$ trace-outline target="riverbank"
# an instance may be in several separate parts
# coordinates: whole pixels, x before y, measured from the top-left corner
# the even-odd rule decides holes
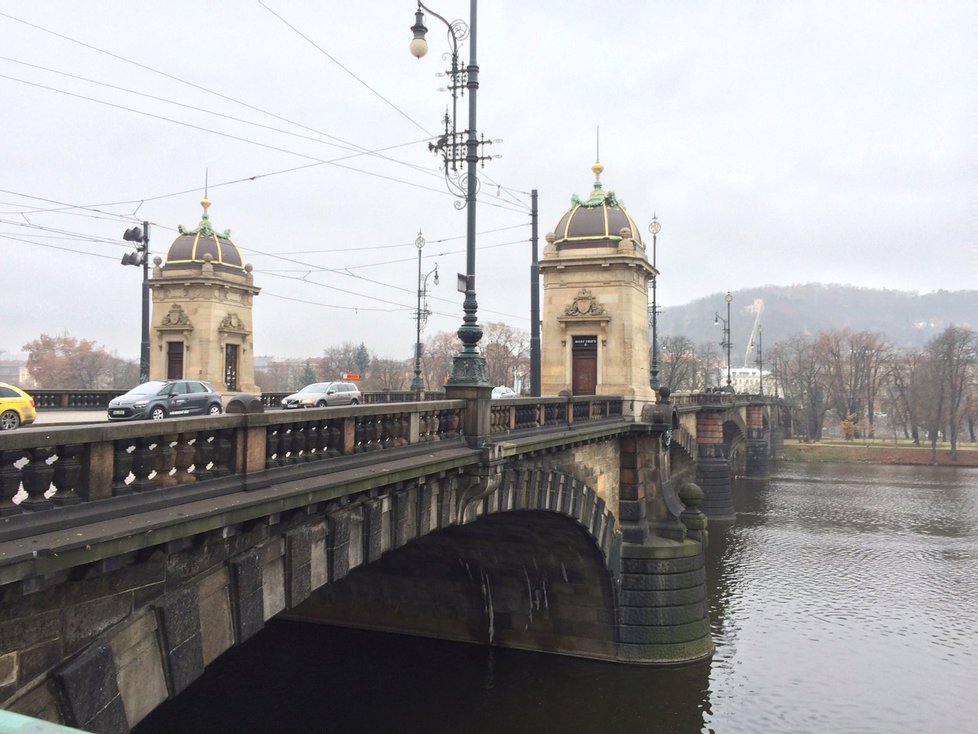
[[[784,448],[784,458],[789,461],[859,463],[889,465],[929,465],[933,463],[933,457],[929,446],[916,447],[883,442],[838,442],[826,441],[814,443],[786,440]],[[952,459],[949,444],[940,444],[936,453],[936,461],[937,465],[973,467],[978,467],[978,448],[973,444],[959,444],[957,459]]]

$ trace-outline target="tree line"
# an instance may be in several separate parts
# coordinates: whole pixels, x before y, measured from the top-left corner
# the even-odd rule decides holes
[[[408,391],[414,378],[415,355],[402,359],[384,357],[371,353],[364,343],[345,342],[324,348],[321,355],[304,358],[271,360],[255,369],[256,382],[263,392],[291,392],[313,382],[341,380],[343,374],[356,373],[360,375],[358,383],[363,391]],[[139,363],[122,359],[94,341],[76,338],[66,333],[55,336],[45,334],[21,347],[28,356],[26,368],[34,386],[46,389],[110,389],[127,390],[139,383]],[[487,322],[482,325],[484,333],[480,346],[487,363],[487,377],[493,385],[513,385],[516,378],[522,375],[528,383],[529,365],[529,335],[524,331],[499,322]],[[428,338],[423,345],[421,360],[422,379],[427,390],[440,390],[451,373],[453,360],[461,345],[454,332],[441,332]]]
[[[829,426],[837,429],[847,438],[901,437],[920,445],[925,439],[935,451],[938,440],[948,440],[954,456],[962,436],[975,443],[978,414],[978,335],[971,327],[949,326],[919,349],[898,349],[879,333],[844,328],[823,330],[815,334],[798,333],[766,350],[764,357],[766,393],[783,398],[791,410],[795,433],[818,441]],[[676,391],[701,390],[711,385],[724,356],[710,342],[697,348],[686,337],[672,336],[661,341],[660,382]]]

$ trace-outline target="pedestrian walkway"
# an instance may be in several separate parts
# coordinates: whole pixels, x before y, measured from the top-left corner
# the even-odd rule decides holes
[[[32,425],[52,425],[103,422],[107,421],[107,413],[105,409],[85,410],[68,410],[38,409],[36,420]]]

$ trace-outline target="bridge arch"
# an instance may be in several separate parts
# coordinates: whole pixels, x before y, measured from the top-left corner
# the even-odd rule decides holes
[[[26,715],[93,730],[127,731],[161,703],[178,695],[204,672],[204,668],[233,646],[243,644],[277,614],[297,610],[319,589],[356,580],[358,567],[381,569],[422,559],[421,569],[450,561],[465,594],[445,597],[474,610],[453,628],[470,632],[445,637],[493,644],[616,659],[616,579],[621,534],[606,503],[589,487],[571,476],[515,462],[486,473],[446,472],[323,503],[167,542],[114,559],[78,567],[48,592],[32,583],[19,588],[22,605],[8,592],[3,601],[47,621],[23,633],[25,647],[55,658],[50,672],[21,691],[8,691],[7,708]],[[53,646],[47,639],[50,625],[66,625],[75,638]],[[379,584],[374,593],[397,603],[403,584],[396,591]],[[389,629],[426,634],[403,619]],[[92,592],[102,600],[85,604],[69,603]],[[424,604],[411,607],[422,620]],[[425,600],[416,583],[414,601]],[[443,604],[448,617],[460,610]],[[589,588],[580,603],[574,597]],[[429,588],[428,609],[435,598]],[[107,588],[119,592],[105,598]],[[102,681],[92,692],[92,680]]]

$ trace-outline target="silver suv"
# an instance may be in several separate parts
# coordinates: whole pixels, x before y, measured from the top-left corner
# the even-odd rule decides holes
[[[282,399],[281,404],[284,409],[323,407],[341,405],[356,405],[362,402],[362,394],[355,384],[346,382],[323,382],[308,385],[297,392]]]

